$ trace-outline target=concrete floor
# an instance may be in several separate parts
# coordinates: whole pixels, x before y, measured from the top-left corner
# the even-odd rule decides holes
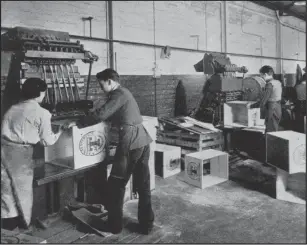
[[[306,206],[277,200],[258,190],[251,190],[232,180],[202,190],[191,186],[182,181],[183,173],[164,179],[156,176],[156,187],[152,194],[152,201],[156,219],[155,224],[161,227],[159,243],[306,243]],[[137,209],[137,200],[133,200],[125,203],[125,212],[126,216],[136,219]]]
[[[120,234],[102,237],[77,224],[59,218],[50,223],[47,230],[35,229],[25,234],[46,239],[48,243],[106,243],[110,244],[115,243],[224,243],[306,243],[306,206],[274,199],[276,170],[269,166],[252,160],[245,161],[239,160],[229,164],[229,170],[230,180],[220,184],[201,190],[182,181],[184,172],[174,176],[164,179],[156,176],[156,182],[155,189],[152,193],[152,201],[155,214],[155,228],[149,236],[141,235],[137,230],[137,208],[138,200],[132,200],[125,203],[124,210],[124,217],[125,227]],[[301,197],[306,195],[306,174],[294,174],[290,177],[288,187],[293,193],[297,193]]]

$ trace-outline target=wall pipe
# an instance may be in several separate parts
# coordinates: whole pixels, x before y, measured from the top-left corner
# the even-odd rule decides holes
[[[135,42],[131,41],[117,40],[111,40],[106,38],[90,37],[86,37],[79,35],[68,35],[72,38],[83,40],[100,41],[108,42],[112,42],[126,44],[143,46],[150,47],[156,47],[163,48],[166,46],[160,45],[156,45],[145,43]],[[220,52],[227,55],[231,55],[235,56],[244,57],[262,58],[269,59],[279,59],[282,57],[263,56],[247,54],[243,54],[226,52]],[[210,52],[215,53],[218,51],[204,50],[198,50],[194,49],[171,46],[170,47],[171,49],[176,50],[187,51],[192,52],[203,53]],[[284,58],[284,60],[296,61],[300,61],[305,62],[305,60],[296,59]],[[8,30],[12,28],[2,27],[0,28],[4,30]]]
[[[157,80],[156,75],[157,71],[157,67],[156,46],[156,29],[155,8],[155,1],[153,1],[153,33],[154,51],[154,85],[155,89],[154,93],[155,99],[155,114],[156,118],[158,116],[157,99]]]
[[[304,31],[298,28],[285,23],[280,20],[280,17],[278,13],[278,10],[275,11],[276,15],[276,16],[278,20],[281,25],[295,30],[303,33],[306,33],[306,31]]]

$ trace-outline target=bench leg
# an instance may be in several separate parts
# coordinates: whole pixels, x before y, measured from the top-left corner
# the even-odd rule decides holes
[[[287,191],[288,178],[289,174],[285,171],[278,168],[276,168],[277,172],[276,181],[276,199],[291,202],[301,204],[305,204],[306,202],[306,201],[298,197]]]

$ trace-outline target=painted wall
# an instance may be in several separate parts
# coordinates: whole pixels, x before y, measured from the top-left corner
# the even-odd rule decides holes
[[[205,50],[218,52],[225,51],[230,53],[242,55],[229,55],[231,62],[239,66],[244,65],[249,69],[248,74],[257,74],[260,67],[266,64],[271,65],[277,73],[295,73],[297,64],[305,68],[305,61],[286,60],[282,61],[273,58],[282,56],[286,59],[297,59],[304,60],[306,51],[306,26],[305,22],[293,17],[281,17],[282,21],[301,31],[280,25],[274,11],[247,1],[113,1],[113,25],[114,39],[142,43],[183,48],[192,50],[179,50],[172,47],[170,59],[161,59],[161,48],[157,47],[122,43],[118,42],[114,43],[115,66],[120,75],[125,75],[126,86],[132,86],[136,78],[128,76],[148,76],[145,80],[155,82],[152,78],[154,70],[163,77],[165,86],[175,80],[184,79],[184,74],[190,77],[184,83],[190,96],[202,96],[198,88],[203,86],[203,82],[197,78],[203,74],[195,72],[193,65],[202,59]],[[93,16],[92,27],[92,36],[99,38],[108,38],[108,18],[106,1],[1,1],[1,27],[11,27],[20,26],[50,29],[68,32],[73,35],[89,36],[89,22],[84,22],[81,17]],[[109,63],[108,42],[96,40],[81,40],[85,47],[99,56],[99,61],[94,64],[92,74],[108,67]],[[140,94],[141,89],[135,89],[134,94],[140,96],[140,103],[146,102],[148,92]],[[88,72],[88,65],[78,61],[79,71],[85,76]],[[95,97],[102,95],[93,80],[91,96]],[[266,56],[270,58],[249,57],[243,55],[250,55]],[[164,91],[163,87],[155,93],[160,94]],[[277,48],[281,41],[282,51]],[[171,96],[173,92],[164,96]],[[71,41],[77,41],[73,37]],[[142,87],[142,83],[137,84]]]

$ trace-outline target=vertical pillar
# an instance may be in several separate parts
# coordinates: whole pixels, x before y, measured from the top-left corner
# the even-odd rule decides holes
[[[227,8],[228,6],[227,1],[222,1],[221,4],[221,34],[222,44],[221,51],[227,53],[227,31],[228,13]]]
[[[114,52],[113,35],[113,5],[112,1],[107,1],[107,9],[108,17],[107,15],[108,23],[108,37],[110,41],[109,42],[109,58],[110,68],[114,69],[115,65],[114,64]]]

